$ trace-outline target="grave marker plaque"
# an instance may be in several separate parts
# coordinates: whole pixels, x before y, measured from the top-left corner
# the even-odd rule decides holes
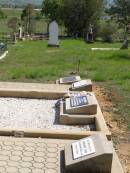
[[[76,107],[86,105],[88,104],[88,100],[86,96],[78,96],[70,98],[70,103],[71,107]]]
[[[72,88],[69,90],[78,91],[92,91],[92,81],[89,79],[85,80],[83,80],[76,82],[72,84]]]
[[[70,84],[75,82],[80,81],[80,76],[72,76],[68,77],[60,78],[60,83],[63,84],[69,84],[70,82]]]
[[[85,138],[87,139],[83,139],[77,142],[73,143],[72,142],[72,146],[73,158],[76,159],[81,158],[81,157],[92,154],[96,152],[95,149],[95,148],[92,138]]]

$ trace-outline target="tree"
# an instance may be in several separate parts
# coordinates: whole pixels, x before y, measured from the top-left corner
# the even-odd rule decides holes
[[[8,22],[8,27],[12,29],[13,33],[16,33],[18,28],[19,20],[17,17],[15,17],[11,18]]]
[[[118,30],[118,24],[117,24],[114,22],[109,20],[107,21],[100,21],[98,28],[99,26],[99,35],[102,39],[104,42],[109,42],[109,43],[113,42],[116,37],[116,34]]]
[[[88,31],[90,24],[94,24],[97,19],[99,19],[100,13],[102,10],[103,4],[103,0],[68,0],[64,0],[64,16],[63,18],[66,29],[67,27],[67,32],[71,35],[77,36],[76,35],[85,37]]]
[[[25,30],[26,33],[32,34],[34,26],[34,9],[32,5],[30,4],[28,4],[24,9],[22,12],[21,17],[21,21],[22,19]]]
[[[125,36],[127,35],[128,27],[128,26],[130,22],[130,0],[114,0],[113,4],[109,10],[109,12],[117,21],[118,22],[122,25],[124,26],[125,30]]]
[[[76,36],[85,36],[88,30],[90,24],[93,24],[99,17],[100,13],[102,9],[104,0],[45,0],[43,3],[42,14],[46,14],[44,15],[51,20],[55,20],[59,23],[63,23],[66,28],[66,30],[69,35]]]
[[[42,10],[41,11],[42,15],[44,15],[49,19],[52,21],[55,20],[58,22],[60,21],[62,16],[61,9],[61,4],[64,2],[61,0],[44,0],[42,6]]]

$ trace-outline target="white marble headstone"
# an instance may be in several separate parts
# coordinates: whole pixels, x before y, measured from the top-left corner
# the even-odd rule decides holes
[[[58,36],[59,30],[58,25],[56,21],[54,21],[50,23],[49,26],[49,38],[48,45],[51,46],[58,46],[59,45]]]
[[[19,38],[22,39],[22,34],[23,30],[22,32],[22,27],[19,27]]]

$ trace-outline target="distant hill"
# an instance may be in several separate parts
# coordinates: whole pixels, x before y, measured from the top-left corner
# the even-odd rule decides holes
[[[40,7],[43,1],[44,0],[0,0],[0,6],[3,7],[22,7],[30,3],[31,4],[32,4],[36,7]]]

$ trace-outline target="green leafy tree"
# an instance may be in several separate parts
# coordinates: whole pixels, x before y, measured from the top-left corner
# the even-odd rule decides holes
[[[120,24],[124,26],[125,30],[125,36],[127,35],[128,27],[128,26],[130,22],[130,0],[114,0],[113,3],[113,4],[109,10],[109,12],[113,17],[113,18],[117,20],[117,22],[121,23]]]
[[[111,43],[112,42],[117,38],[118,24],[115,23],[115,22],[108,20],[110,21],[100,21],[99,26],[98,24],[99,30],[99,35],[102,39],[104,42],[108,42]]]
[[[12,29],[13,33],[16,33],[17,32],[19,23],[19,19],[16,17],[12,17],[14,18],[9,19],[8,23],[8,27]]]
[[[103,0],[68,0],[64,0],[64,16],[63,18],[66,29],[67,27],[67,32],[74,36],[76,35],[85,37],[87,32],[88,32],[88,27],[89,29],[90,24],[94,24],[95,22],[99,17],[102,10],[103,4]]]
[[[55,20],[62,23],[66,28],[66,32],[70,35],[77,36],[81,36],[85,37],[85,36],[88,31],[88,29],[90,24],[94,24],[95,22],[99,17],[102,10],[104,0],[45,0],[43,3],[42,14],[43,14],[48,18],[51,20]]]
[[[46,15],[44,16],[52,21],[55,20],[59,22],[61,20],[62,14],[61,9],[63,1],[61,0],[44,0],[42,5],[42,9],[41,11],[42,15]]]
[[[26,33],[31,34],[32,34],[35,24],[34,19],[35,18],[34,15],[34,9],[32,5],[30,4],[28,4],[23,10],[21,15],[21,19],[23,22],[24,28]]]

